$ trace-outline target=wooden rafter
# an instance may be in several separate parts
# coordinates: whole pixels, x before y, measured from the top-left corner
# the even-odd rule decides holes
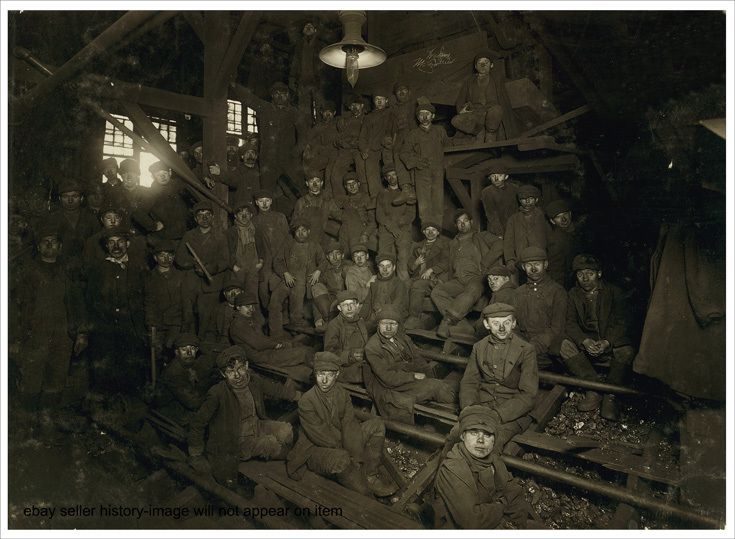
[[[261,16],[259,12],[245,12],[241,17],[238,27],[230,41],[229,45],[220,65],[217,80],[215,87],[220,88],[227,88],[227,86],[236,73],[237,67],[260,21]]]
[[[204,21],[201,12],[197,11],[182,11],[183,17],[184,17],[196,34],[200,41],[204,42]]]

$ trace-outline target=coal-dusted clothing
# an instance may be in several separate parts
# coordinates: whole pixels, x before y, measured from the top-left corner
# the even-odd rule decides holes
[[[156,327],[160,341],[170,347],[178,334],[182,331],[192,331],[194,326],[193,316],[190,310],[186,308],[183,295],[185,274],[172,266],[168,271],[162,272],[155,268],[146,273],[144,281],[144,296],[145,322],[147,328]]]
[[[233,344],[241,346],[245,349],[249,360],[256,364],[261,364],[265,366],[285,367],[309,364],[313,353],[310,348],[303,346],[293,346],[275,338],[264,334],[261,323],[255,317],[247,317],[238,313],[234,317],[230,323],[229,334]],[[283,348],[276,349],[277,344],[284,344]]]
[[[349,320],[341,314],[328,322],[324,336],[324,350],[336,354],[341,359],[341,368],[340,381],[354,383],[362,383],[363,377],[362,369],[364,362],[364,349],[370,336],[364,320],[360,318]],[[353,354],[358,351],[363,353],[363,359],[359,359]]]
[[[371,323],[377,322],[380,318],[381,311],[385,306],[390,305],[397,309],[401,318],[398,322],[403,322],[408,315],[408,287],[404,281],[399,279],[394,272],[390,277],[386,279],[378,275],[376,281],[372,283],[369,289],[360,312],[362,318]]]
[[[627,310],[622,290],[616,286],[600,280],[596,292],[588,293],[578,286],[574,286],[568,293],[568,304],[566,320],[566,336],[580,346],[583,340],[589,338],[595,340],[608,340],[613,348],[632,344],[628,329]]]
[[[342,213],[342,222],[339,233],[339,241],[346,253],[349,253],[354,245],[361,243],[366,243],[377,234],[377,226],[374,213],[374,204],[366,193],[357,192],[357,194],[344,196],[337,198],[336,202]]]
[[[502,188],[497,187],[492,184],[483,189],[480,196],[486,217],[488,231],[498,236],[503,237],[505,233],[507,223],[510,217],[517,212],[519,203],[517,198],[518,184],[507,181]]]
[[[58,230],[62,244],[62,255],[67,259],[81,259],[83,252],[86,240],[99,231],[101,226],[100,222],[88,208],[82,207],[78,211],[72,212],[68,212],[61,209],[51,213],[47,218],[48,222]]]
[[[435,505],[435,528],[488,529],[498,528],[504,519],[508,518],[523,527],[529,507],[524,499],[523,490],[513,479],[498,453],[494,452],[482,459],[472,456],[460,440],[450,451],[438,470],[435,486],[438,504]]]
[[[165,226],[157,235],[171,239],[180,239],[187,230],[187,226],[190,216],[189,208],[185,197],[183,185],[178,178],[172,178],[168,184],[164,185],[154,182],[145,194],[138,207],[132,214],[132,219],[148,233],[156,232],[155,222],[159,221]]]
[[[258,212],[252,219],[255,226],[256,247],[259,255],[263,260],[263,265],[259,274],[259,295],[261,303],[265,308],[268,304],[270,296],[270,288],[273,282],[273,261],[286,241],[290,240],[288,221],[284,214],[271,209],[267,212]]]
[[[450,403],[455,402],[455,393],[449,385],[443,381],[432,378],[432,365],[423,358],[409,337],[400,333],[390,339],[383,337],[380,333],[376,333],[369,339],[365,349],[366,364],[363,373],[366,388],[381,416],[413,424],[413,404],[431,401]],[[419,380],[414,377],[416,372],[426,374],[426,378]]]
[[[103,236],[105,229],[101,229],[96,232],[85,240],[82,255],[82,261],[85,266],[89,266],[93,260],[104,260],[108,255],[107,249],[104,245],[105,240]],[[136,264],[147,265],[147,244],[145,238],[140,235],[132,235],[128,238],[129,242],[127,253],[130,259],[134,260]]]
[[[362,423],[355,418],[351,398],[339,382],[325,392],[315,385],[300,398],[298,405],[300,432],[298,441],[288,456],[287,470],[290,476],[297,478],[301,476],[301,468],[305,463],[311,471],[322,474],[335,474],[345,471],[350,464],[351,458],[358,461],[379,461],[385,431],[382,421],[378,418],[372,418]],[[373,437],[378,438],[378,443],[371,442]],[[369,447],[371,455],[365,455]]]
[[[221,177],[222,182],[234,190],[230,195],[230,200],[237,201],[246,201],[254,203],[253,194],[261,188],[261,178],[260,169],[257,164],[252,167],[239,163],[235,166],[228,165],[225,173]]]
[[[549,225],[546,220],[544,212],[537,207],[526,213],[518,211],[509,218],[507,223],[503,240],[503,245],[505,261],[508,266],[514,266],[519,259],[521,251],[525,248],[531,246],[546,249],[548,244]]]
[[[361,302],[363,302],[368,293],[369,289],[368,281],[374,276],[372,269],[367,265],[361,267],[354,265],[347,266],[345,270],[345,279],[346,289],[355,292]]]
[[[194,455],[205,454],[212,468],[214,477],[221,483],[237,478],[239,461],[244,457],[241,427],[246,422],[250,423],[254,430],[252,438],[256,439],[267,436],[274,436],[278,445],[284,445],[292,440],[291,427],[287,423],[268,421],[264,400],[265,396],[271,396],[277,399],[294,400],[295,390],[287,386],[266,380],[249,371],[250,381],[247,387],[249,395],[250,407],[242,406],[233,389],[224,380],[210,388],[202,405],[191,419],[188,437],[189,454]],[[280,432],[281,436],[271,434],[272,431]],[[205,443],[205,431],[209,433]],[[251,413],[245,414],[246,409]],[[266,455],[272,457],[277,455]]]
[[[436,285],[449,279],[449,262],[450,240],[444,236],[440,236],[432,242],[425,240],[413,244],[408,265],[408,272],[411,280],[409,287],[409,316],[419,317],[422,311],[424,299],[429,296]],[[421,276],[428,268],[433,270],[430,279],[422,279]],[[417,266],[414,263],[419,256],[424,256],[425,262]]]
[[[368,190],[371,197],[375,198],[381,190],[382,184],[382,176],[380,168],[381,157],[385,163],[391,149],[384,147],[384,140],[387,136],[392,140],[397,130],[395,117],[389,107],[382,110],[376,110],[366,115],[362,123],[358,145],[360,152],[369,154],[364,164],[368,185]]]
[[[378,252],[396,256],[396,271],[402,279],[409,279],[408,268],[412,238],[412,225],[416,216],[416,210],[414,205],[403,204],[396,206],[392,203],[403,194],[401,190],[388,187],[379,192],[376,203],[376,220],[378,224]]]
[[[549,262],[547,271],[550,277],[567,289],[574,285],[576,278],[572,269],[572,263],[574,256],[580,252],[579,241],[573,230],[566,230],[556,226],[551,226],[549,232],[547,245],[548,261]]]
[[[202,405],[209,389],[221,379],[212,357],[207,354],[196,358],[191,367],[185,366],[177,357],[168,365],[161,375],[155,402],[156,410],[182,426],[187,426],[192,416]]]
[[[509,335],[505,340],[499,340],[491,334],[475,344],[471,354],[461,382],[459,396],[461,409],[474,404],[482,404],[488,406],[496,411],[504,423],[511,422],[529,413],[533,408],[536,395],[538,391],[538,370],[536,362],[536,353],[534,347],[514,334]]]
[[[418,126],[409,132],[402,146],[400,157],[407,169],[413,173],[419,216],[422,223],[436,218],[443,215],[444,207],[444,148],[448,143],[448,137],[445,128],[439,125],[431,125],[428,131]],[[421,164],[419,160],[427,160],[429,164]]]
[[[308,193],[297,200],[294,209],[292,220],[303,219],[309,224],[310,230],[310,239],[320,245],[324,246],[326,239],[326,227],[327,223],[330,218],[341,220],[342,212],[333,199],[323,192],[318,196]]]
[[[236,222],[227,231],[226,235],[232,267],[238,265],[238,271],[233,273],[241,287],[245,290],[251,293],[257,293],[259,277],[259,271],[256,266],[261,258],[257,248],[256,235],[256,228],[253,222],[248,226],[244,226]]]
[[[535,346],[538,355],[546,354],[554,356],[558,355],[560,345],[565,333],[568,300],[567,293],[560,285],[547,276],[540,281],[530,281],[519,287],[516,295],[515,314],[517,321],[517,332],[527,341]]]

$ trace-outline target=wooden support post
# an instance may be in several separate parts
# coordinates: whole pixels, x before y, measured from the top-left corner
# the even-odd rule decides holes
[[[238,65],[249,43],[260,20],[261,16],[259,12],[245,12],[241,18],[237,29],[230,42],[226,52],[221,62],[217,79],[213,86],[220,91],[224,90],[226,93],[229,83],[236,73]]]
[[[202,13],[197,11],[183,11],[182,13],[184,17],[189,24],[192,28],[199,39],[203,42],[205,41],[204,34],[204,23]]]
[[[203,149],[204,159],[203,164],[206,175],[208,165],[217,163],[223,172],[227,167],[226,148],[227,108],[227,87],[218,86],[222,59],[226,55],[231,33],[229,21],[230,13],[219,11],[206,11],[204,16],[204,97],[211,102],[211,113],[203,119]],[[218,181],[213,190],[216,195],[227,202],[228,196],[228,186]],[[215,220],[223,230],[228,227],[228,216],[222,211],[216,212]]]

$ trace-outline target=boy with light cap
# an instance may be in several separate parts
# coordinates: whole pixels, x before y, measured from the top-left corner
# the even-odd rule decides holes
[[[382,309],[389,305],[396,309],[400,316],[399,320],[402,324],[408,315],[408,287],[406,283],[395,275],[395,255],[381,253],[376,256],[378,271],[377,280],[370,286],[361,311],[361,315],[371,329],[380,317]]]
[[[296,344],[296,339],[291,340],[278,338],[272,335],[268,336],[264,334],[261,321],[257,316],[257,299],[254,294],[246,291],[236,297],[234,302],[237,313],[230,323],[229,335],[232,342],[244,348],[253,363],[280,368],[310,365],[312,360],[313,350],[305,346]]]
[[[409,317],[406,321],[405,328],[410,329],[420,328],[422,324],[421,318],[424,299],[430,296],[431,292],[436,285],[449,279],[449,262],[450,240],[441,234],[441,227],[436,221],[425,221],[422,226],[422,232],[425,238],[420,242],[414,243],[412,247],[412,255],[409,260],[408,271],[411,278],[409,293]]]
[[[209,389],[217,382],[219,378],[212,355],[199,355],[200,342],[197,336],[191,333],[180,333],[173,342],[174,352],[174,358],[167,366],[161,375],[155,400],[155,408],[168,418],[185,427],[189,425],[192,416],[201,406]]]
[[[400,157],[406,168],[413,174],[413,183],[418,203],[418,211],[421,222],[442,216],[444,211],[444,148],[448,143],[448,137],[444,127],[432,124],[435,114],[435,108],[426,97],[417,98],[416,115],[419,125],[408,133],[401,149]]]
[[[526,247],[520,253],[520,265],[528,281],[517,289],[515,304],[518,332],[524,339],[536,347],[538,365],[545,367],[550,366],[551,358],[559,356],[561,342],[565,333],[566,315],[568,298],[565,289],[547,275],[548,261],[546,251],[538,247]]]
[[[301,397],[299,392],[288,386],[265,380],[251,372],[245,350],[239,346],[231,346],[220,353],[216,359],[216,366],[223,380],[209,390],[203,403],[191,420],[187,442],[191,466],[202,473],[211,472],[217,481],[229,487],[234,486],[237,482],[239,462],[256,458],[283,460],[294,441],[290,423],[268,420],[263,396],[268,395],[278,399],[296,401]]]
[[[132,218],[146,233],[177,240],[183,236],[187,229],[187,224],[189,217],[189,209],[185,195],[185,189],[180,180],[172,175],[170,167],[161,161],[157,161],[149,166],[149,171],[153,178],[153,182],[143,197],[139,206],[132,214]]]
[[[298,329],[305,329],[309,327],[304,317],[304,305],[307,289],[318,282],[325,257],[321,246],[310,239],[310,225],[305,219],[296,219],[291,223],[294,231],[293,240],[287,242],[282,248],[280,255],[276,257],[273,264],[274,272],[278,277],[280,281],[273,289],[268,307],[269,315],[269,329],[272,336],[279,338],[289,337],[283,328],[283,321],[282,310],[284,301],[288,298],[290,323]]]
[[[533,185],[527,184],[519,187],[517,196],[519,203],[518,211],[509,217],[503,238],[504,257],[507,266],[515,271],[516,264],[523,249],[530,246],[546,249],[548,240],[549,226],[546,221],[544,213],[537,205],[541,196],[539,189]]]
[[[310,293],[313,300],[314,324],[317,332],[324,332],[327,324],[332,317],[332,304],[337,294],[346,288],[344,274],[345,268],[343,264],[344,253],[339,241],[331,240],[326,248],[325,257],[320,266],[320,273],[317,282],[310,286]]]
[[[377,226],[375,216],[375,201],[366,193],[360,190],[361,185],[356,173],[351,171],[346,173],[343,179],[344,188],[347,194],[335,199],[338,206],[342,211],[342,223],[339,230],[339,240],[348,253],[355,244],[367,244],[372,243],[373,248],[377,248]]]
[[[360,302],[364,301],[370,286],[377,278],[373,272],[369,262],[369,255],[368,248],[362,244],[357,244],[352,247],[351,256],[353,264],[345,269],[345,281],[347,289],[356,293]]]
[[[368,329],[364,320],[360,317],[361,303],[356,292],[348,290],[338,292],[333,305],[340,314],[330,321],[326,329],[324,337],[324,350],[335,354],[339,357],[341,366],[341,377],[343,381],[351,383],[362,384],[363,380],[364,349],[369,337]]]
[[[383,174],[387,185],[378,196],[376,202],[376,220],[378,224],[378,251],[396,256],[399,277],[404,280],[408,280],[409,276],[407,267],[411,244],[413,223],[416,217],[415,205],[396,201],[404,197],[398,186],[398,181],[394,165],[383,165]]]
[[[459,397],[461,410],[476,403],[491,409],[491,413],[498,426],[499,444],[499,449],[514,435],[525,430],[531,423],[531,417],[527,415],[533,409],[538,389],[538,373],[535,348],[513,332],[516,326],[515,310],[513,306],[502,303],[492,303],[482,310],[483,325],[489,334],[474,345],[460,384]]]
[[[424,358],[408,336],[403,331],[400,324],[401,314],[393,307],[387,304],[381,311],[378,321],[378,331],[368,341],[365,347],[366,364],[363,373],[366,388],[381,416],[413,425],[414,419],[413,409],[415,404],[432,401],[443,403],[455,403],[456,393],[449,384],[442,380],[433,378],[433,365]]]
[[[626,385],[631,373],[631,364],[636,355],[628,329],[628,311],[623,293],[619,288],[603,280],[600,262],[595,256],[588,254],[575,255],[572,265],[577,283],[569,292],[569,305],[566,315],[566,337],[561,344],[561,356],[567,369],[576,376],[593,381],[597,380],[597,374],[592,364],[609,360],[610,366],[606,382],[616,385]],[[576,406],[580,411],[593,411],[601,404],[600,417],[613,421],[620,421],[619,406],[614,395],[608,394],[601,398],[595,391],[587,391],[585,399]]]
[[[339,483],[362,494],[372,493],[379,498],[393,494],[397,488],[383,481],[378,472],[385,439],[385,428],[382,420],[376,417],[360,422],[355,418],[351,398],[338,381],[340,377],[340,359],[332,352],[318,352],[314,359],[314,371],[315,385],[299,399],[300,434],[297,443],[288,455],[287,471],[292,478],[301,479],[305,466],[315,473],[334,477]]]
[[[499,426],[490,410],[484,406],[474,405],[463,409],[459,417],[459,423],[451,433],[460,432],[459,439],[451,448],[440,466],[435,481],[434,528],[487,529],[496,529],[507,519],[517,528],[525,528],[530,507],[524,498],[523,488],[511,475],[502,460],[495,440]]]
[[[514,181],[508,181],[509,177],[507,173],[491,171],[486,174],[490,184],[482,190],[480,197],[486,217],[486,225],[488,231],[502,238],[504,236],[508,218],[518,211],[518,184]]]
[[[378,89],[373,95],[374,110],[365,116],[362,124],[358,142],[358,147],[360,155],[364,162],[367,185],[370,197],[375,199],[382,190],[380,167],[381,158],[384,163],[392,163],[393,158],[391,150],[397,128],[395,117],[389,107],[389,101],[390,91],[386,89]]]
[[[125,218],[125,212],[121,209],[111,205],[107,205],[100,209],[98,216],[99,220],[103,228],[97,231],[85,240],[82,255],[82,261],[87,266],[94,260],[104,259],[108,254],[104,245],[103,236],[105,229],[123,227]],[[147,247],[145,238],[139,235],[129,236],[130,245],[127,252],[129,257],[133,259],[138,263],[146,265],[146,251]]]
[[[257,251],[263,260],[263,265],[260,271],[259,286],[259,295],[262,307],[266,308],[270,299],[270,288],[274,283],[273,260],[289,237],[289,224],[284,214],[272,209],[273,195],[269,190],[262,189],[253,194],[258,213],[252,219],[255,226],[255,238]]]
[[[475,136],[478,142],[490,142],[512,138],[516,133],[515,121],[509,98],[505,88],[505,78],[500,65],[493,71],[499,55],[487,49],[475,55],[473,64],[476,71],[465,80],[457,96],[455,103],[457,114],[451,121],[452,125],[460,131]]]

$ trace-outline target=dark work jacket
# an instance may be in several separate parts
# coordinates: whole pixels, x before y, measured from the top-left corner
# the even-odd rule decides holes
[[[533,409],[535,398],[538,391],[538,371],[534,346],[512,334],[507,337],[506,342],[497,342],[491,334],[475,344],[460,384],[459,396],[461,409],[474,404],[489,404],[500,416],[504,423],[511,422],[528,413]]]
[[[172,178],[168,184],[164,185],[154,182],[142,198],[139,205],[132,214],[133,220],[146,231],[150,233],[155,232],[155,223],[160,220],[165,226],[158,234],[171,239],[180,239],[186,231],[189,218],[189,208],[185,199],[183,186],[178,178]]]
[[[517,212],[519,203],[517,198],[518,184],[508,180],[502,189],[498,188],[491,184],[483,189],[480,196],[486,216],[488,231],[500,237],[504,237],[507,222],[511,215]]]
[[[359,318],[349,321],[341,314],[328,322],[324,336],[324,351],[331,352],[339,356],[342,361],[343,368],[350,365],[350,353],[355,349],[364,349],[369,337],[367,328],[364,321]]]
[[[213,228],[204,235],[198,227],[185,233],[178,246],[175,257],[176,264],[182,269],[194,271],[194,267],[198,266],[186,245],[186,241],[190,244],[212,277],[211,283],[204,276],[200,277],[203,284],[202,289],[206,292],[221,292],[225,271],[231,267],[226,235],[220,230]]]
[[[185,308],[182,299],[184,273],[173,267],[167,272],[160,272],[155,268],[146,273],[144,283],[145,313],[145,321],[148,328],[155,326],[159,328],[170,326],[178,328],[189,327],[194,322],[189,310]]]
[[[273,260],[281,250],[284,242],[290,239],[289,232],[289,226],[285,215],[272,209],[265,213],[260,212],[252,218],[256,228],[255,234],[257,251],[264,261],[263,271],[272,271]]]
[[[580,347],[584,339],[589,338],[596,340],[608,340],[613,348],[631,344],[627,323],[627,311],[622,291],[617,287],[601,280],[596,305],[599,331],[585,325],[585,291],[576,285],[569,291],[566,324],[566,335]]]
[[[196,377],[193,381],[187,368],[183,365],[179,359],[174,359],[162,373],[155,401],[157,409],[167,417],[184,426],[188,425],[192,414],[200,408],[209,390],[221,377],[217,371],[212,357],[207,355],[197,357],[192,367]]]
[[[60,209],[52,213],[48,217],[48,222],[57,227],[62,241],[62,255],[68,259],[74,258],[81,259],[83,253],[85,241],[90,237],[100,230],[101,226],[100,222],[88,208],[82,207],[79,211],[76,221],[70,219],[64,210]]]
[[[532,209],[528,215],[520,211],[516,212],[508,219],[503,240],[504,255],[506,264],[518,262],[521,251],[525,248],[531,246],[539,247],[543,249],[547,249],[548,237],[550,227],[542,210],[537,207]]]
[[[558,349],[565,332],[568,297],[564,288],[546,275],[540,282],[536,283],[530,281],[517,289],[515,308],[515,312],[518,324],[517,331],[525,340],[535,345],[538,353],[551,353],[558,356]]]
[[[408,288],[405,282],[399,278],[394,273],[389,279],[383,279],[379,274],[376,280],[368,289],[368,292],[360,312],[361,316],[366,320],[377,320],[380,312],[383,307],[387,305],[391,305],[397,309],[401,317],[400,323],[408,316]]]
[[[414,243],[412,247],[412,258],[408,270],[411,277],[416,279],[420,278],[421,274],[429,268],[433,269],[432,277],[444,281],[449,281],[449,264],[450,240],[444,236],[440,235],[434,242],[430,243],[425,240]],[[424,264],[414,269],[413,263],[422,253],[426,261]]]

